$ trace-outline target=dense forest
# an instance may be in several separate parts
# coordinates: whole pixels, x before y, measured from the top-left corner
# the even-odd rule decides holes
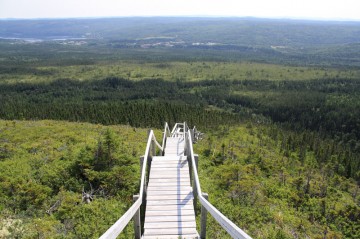
[[[319,22],[268,20],[264,19],[150,18],[149,22],[137,17],[129,19],[6,21],[0,21],[0,103],[0,237],[19,238],[97,238],[131,205],[132,195],[138,191],[139,169],[139,157],[144,153],[147,129],[154,128],[159,139],[164,122],[174,123],[185,121],[205,133],[204,139],[197,143],[194,149],[200,155],[199,172],[203,190],[209,193],[209,200],[227,216],[254,238],[360,238],[360,111],[359,24],[351,22]],[[209,238],[227,238],[226,233],[209,217]],[[133,234],[130,224],[121,237],[130,238]],[[82,198],[84,192],[92,194],[94,199],[89,203]],[[152,23],[157,23],[157,27],[147,28]]]

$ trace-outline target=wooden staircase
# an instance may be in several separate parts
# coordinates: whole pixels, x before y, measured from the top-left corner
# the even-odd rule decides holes
[[[202,192],[197,171],[198,163],[198,155],[194,154],[193,147],[193,138],[196,138],[196,128],[189,129],[186,123],[176,123],[171,132],[166,122],[161,145],[157,141],[153,131],[149,131],[147,144],[144,156],[140,157],[141,169],[141,177],[139,194],[133,195],[134,203],[100,238],[101,239],[116,239],[132,219],[134,222],[134,229],[135,239],[171,239],[206,238],[206,230],[207,214],[210,214],[219,224],[232,238],[241,239],[250,239],[252,238],[248,235],[213,206],[208,200],[208,195]],[[196,223],[194,209],[194,202],[201,203],[200,236],[196,229]],[[144,228],[142,228],[142,222],[141,211],[145,209]],[[156,155],[156,147],[158,148],[161,156]],[[192,176],[192,185],[190,182],[190,173]]]
[[[184,154],[185,141],[183,137],[168,137],[166,141],[165,156],[155,156],[152,160],[147,191],[146,210],[145,217],[144,232],[143,239],[165,238],[169,239],[188,238],[200,238],[196,229],[196,225],[193,201],[193,194],[190,182],[190,178],[188,162],[187,158]]]

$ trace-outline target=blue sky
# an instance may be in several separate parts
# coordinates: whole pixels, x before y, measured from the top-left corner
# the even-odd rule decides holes
[[[330,19],[335,20],[360,20],[360,0],[268,0],[171,0],[0,0],[0,18],[58,18],[81,17],[101,17],[124,16],[237,16],[241,17],[248,16],[257,17],[314,19],[326,20]]]

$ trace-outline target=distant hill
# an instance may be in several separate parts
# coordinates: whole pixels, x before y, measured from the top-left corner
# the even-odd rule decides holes
[[[116,40],[126,40],[164,38],[196,43],[200,42],[204,43],[208,42],[258,47],[274,47],[280,49],[285,49],[288,47],[297,47],[326,46],[339,44],[360,43],[360,22],[335,22],[292,20],[259,19],[255,18],[206,18],[176,17],[134,17],[132,18],[77,19],[19,20],[0,20],[0,37],[5,38],[33,38],[47,40],[61,38],[82,38]]]

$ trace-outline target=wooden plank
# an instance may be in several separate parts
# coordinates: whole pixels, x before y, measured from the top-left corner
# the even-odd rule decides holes
[[[151,166],[151,170],[163,170],[163,168],[168,167],[166,168],[171,168],[175,169],[179,168],[181,169],[185,168],[189,168],[188,164],[187,163],[183,164],[172,164],[166,163],[168,164],[156,164]]]
[[[189,177],[189,170],[188,168],[180,169],[176,169],[178,168],[172,169],[171,168],[167,170],[151,170],[150,175],[151,177],[151,175],[168,174],[184,177]]]
[[[181,191],[188,190],[192,191],[192,187],[190,186],[181,186],[174,185],[170,186],[152,186],[147,188],[147,191],[172,191],[177,190],[175,191],[179,190]]]
[[[181,194],[163,195],[164,194],[158,195],[147,195],[147,199],[148,201],[153,200],[189,200],[193,199],[193,194],[189,192],[190,193],[185,194]]]
[[[170,171],[155,171],[150,173],[149,177],[150,179],[153,178],[171,178],[182,179],[186,178],[188,179],[190,178],[189,175],[186,175],[188,171],[189,170],[184,170],[184,172]]]
[[[150,175],[166,174],[177,175],[175,176],[189,177],[189,170],[188,168],[180,169],[177,168],[173,169],[169,168],[168,170],[151,170]]]
[[[166,185],[167,184],[174,186],[190,186],[190,178],[185,178],[168,175],[155,175],[154,177],[150,178],[151,180],[150,180],[148,185],[149,187],[158,186],[162,187]],[[152,179],[154,181],[151,181]]]
[[[183,182],[185,181],[190,182],[190,178],[188,177],[182,177],[175,175],[168,174],[164,174],[158,175],[160,174],[155,174],[151,176],[150,175],[150,180],[163,180],[163,182],[169,181],[167,182],[174,181]]]
[[[146,239],[195,239],[199,238],[199,235],[197,234],[190,234],[186,235],[163,235],[153,236],[147,235],[142,238]]]
[[[184,146],[182,145],[176,145],[178,146],[173,146],[165,148],[165,152],[168,151],[168,152],[171,151],[183,152],[184,150]]]
[[[167,182],[160,182],[154,183],[156,182],[152,182],[148,185],[148,189],[151,190],[153,189],[151,188],[158,187],[175,187],[179,188],[183,187],[190,186],[190,184],[189,182],[179,181],[180,182],[176,181],[171,181]]]
[[[168,152],[173,151],[179,152],[184,150],[184,149],[183,145],[175,145],[177,146],[166,147],[165,152],[168,151]]]
[[[158,222],[176,222],[180,221],[184,222],[189,221],[195,221],[195,216],[183,215],[185,216],[160,216],[162,217],[154,216],[150,216],[146,217],[146,219],[145,223],[149,223],[150,222],[154,223]]]
[[[177,147],[182,148],[180,147],[184,148],[184,144],[185,145],[183,141],[177,140],[172,140],[168,142],[167,141],[166,148]]]
[[[174,152],[165,152],[165,156],[170,155],[178,155],[179,156],[184,155],[184,152],[180,152],[176,151]]]
[[[170,167],[183,166],[181,167],[186,166],[188,166],[188,161],[169,161],[167,162],[156,162],[151,164],[151,168],[156,167],[160,167],[166,165]]]
[[[150,180],[152,178],[157,178],[161,177],[166,178],[188,178],[186,174],[185,176],[184,173],[179,173],[175,171],[176,172],[159,171],[155,172],[151,172],[149,176]]]
[[[166,178],[154,178],[153,180],[157,179],[161,179],[155,182],[154,181],[149,183],[148,186],[148,188],[155,187],[166,187],[170,186],[170,187],[174,186],[181,187],[186,186],[190,186],[190,180],[186,179],[187,178],[179,180]]]
[[[156,161],[157,160],[161,160],[159,161],[166,160],[174,160],[177,159],[175,160],[183,159],[181,160],[187,159],[187,156],[165,156],[167,157],[161,156],[154,156],[152,159]]]
[[[182,184],[184,184],[184,182],[190,182],[190,177],[177,177],[177,175],[173,176],[172,175],[168,176],[164,175],[157,175],[155,174],[151,176],[153,177],[148,176],[150,177],[149,182],[149,184],[155,182],[155,183],[162,182],[178,182]],[[151,181],[152,180],[154,181]]]
[[[187,163],[185,164],[164,164],[152,165],[150,171],[154,170],[161,171],[159,170],[170,169],[174,169],[172,170],[179,169],[188,169],[189,167]]]
[[[194,211],[195,210],[183,209],[184,210],[180,209],[179,210],[161,211],[146,210],[145,217],[154,216],[178,216],[181,220],[181,217],[186,215],[187,216],[191,216],[191,215],[195,216]]]
[[[188,161],[186,160],[170,160],[166,161],[156,161],[151,163],[152,167],[154,165],[164,165],[162,164],[171,165],[175,165],[188,164]]]
[[[159,163],[164,162],[183,162],[188,160],[187,156],[182,156],[170,155],[168,156],[164,156],[161,158],[153,158],[151,162]]]
[[[185,186],[185,187],[174,188],[164,187],[152,187],[148,188],[147,192],[149,193],[152,192],[156,192],[160,193],[161,192],[165,194],[168,192],[170,193],[168,194],[174,194],[176,192],[180,192],[180,194],[182,194],[181,192],[188,192],[186,193],[192,192],[189,188],[189,186]]]
[[[151,169],[155,168],[166,167],[164,166],[169,167],[189,167],[187,161],[185,161],[181,163],[177,162],[168,162],[154,163],[151,165]]]
[[[195,226],[196,228],[196,222],[194,221],[187,221],[183,222],[181,221],[179,222],[165,222],[161,223],[155,222],[151,222],[145,223],[144,228],[153,228],[151,229],[159,228],[157,229],[166,228],[176,228],[180,226],[183,228],[190,227],[194,228]]]
[[[180,156],[184,155],[184,150],[165,150],[165,156],[172,155],[176,155]]]
[[[172,155],[178,155],[179,156],[184,155],[184,152],[182,152],[176,153],[178,152],[173,153],[169,153],[165,152],[165,156]]]
[[[181,169],[186,170],[184,169],[189,170],[189,166],[187,164],[185,165],[171,165],[166,164],[162,165],[155,165],[151,167],[151,171],[165,171],[169,170],[173,171]]]
[[[183,170],[186,172],[182,173],[181,172],[176,170],[174,171],[169,171],[163,170],[161,171],[154,171],[150,172],[149,178],[150,176],[150,178],[155,176],[168,175],[175,177],[184,178],[189,178],[189,176],[187,172],[189,171],[187,170]]]
[[[164,156],[164,158],[162,159],[154,159],[150,162],[153,163],[179,163],[188,162],[187,159],[187,157],[183,157],[179,156],[171,157]]]
[[[174,189],[176,190],[166,191],[156,191],[150,190],[152,191],[147,191],[147,196],[160,195],[187,195],[191,193],[192,195],[192,191],[188,190],[178,190]]]
[[[184,182],[172,181],[174,182],[169,181],[171,182],[160,182],[154,183],[156,182],[151,182],[148,186],[147,190],[152,190],[152,188],[159,187],[165,188],[170,187],[175,187],[180,188],[184,187],[188,187],[191,185],[188,183]]]
[[[188,169],[190,167],[186,164],[182,164],[184,165],[178,164],[174,165],[166,164],[162,164],[158,165],[153,165],[151,166],[151,170],[158,169],[156,170],[172,169],[184,168]]]
[[[174,199],[170,199],[172,200],[155,200],[147,201],[147,206],[150,206],[155,205],[153,206],[162,205],[185,205],[193,202],[192,200],[186,201]]]
[[[189,172],[189,168],[187,167],[171,167],[165,168],[165,167],[163,168],[152,168],[151,171],[152,174],[164,173],[165,172],[172,173],[176,173],[180,174],[184,176]]]
[[[196,228],[175,228],[157,229],[149,229],[151,228],[144,230],[144,235],[181,235],[191,234],[195,234],[197,233]]]
[[[150,174],[149,178],[152,179],[161,178],[165,179],[169,178],[178,179],[190,179],[189,175],[184,176],[185,173],[181,174],[182,173],[172,172],[174,173],[168,172],[163,171],[161,172],[154,172]]]
[[[165,162],[174,163],[179,162],[177,163],[188,162],[186,156],[165,156],[161,159],[154,159],[150,162],[153,163],[161,163]]]
[[[162,183],[164,184],[152,184],[148,187],[147,191],[168,191],[187,190],[190,185],[182,184],[176,184],[166,183],[168,184]],[[169,186],[171,189],[168,190]],[[176,190],[172,189],[175,188],[176,188]]]
[[[193,195],[191,194],[187,194],[189,195],[148,195],[147,198],[148,201],[153,200],[182,200],[184,201],[193,200]]]
[[[179,169],[174,170],[168,169],[170,170],[163,170],[155,171],[157,170],[151,171],[149,176],[164,175],[171,175],[184,178],[184,177],[189,178],[189,171],[190,170],[186,169],[181,170],[184,171],[182,174],[180,169],[179,171]]]
[[[173,163],[171,164],[180,163],[188,163],[188,161],[185,157],[184,159],[172,159],[156,160],[152,160],[151,164],[153,165],[154,164]]]
[[[181,209],[190,210],[194,210],[192,202],[189,201],[187,204],[181,205],[147,205],[146,210],[147,211],[157,211],[174,210]]]
[[[148,185],[148,188],[157,187],[168,187],[173,188],[175,187],[176,189],[180,187],[189,187],[191,186],[189,182],[191,181],[189,179],[181,178],[154,178],[152,179],[157,181],[150,181]]]

